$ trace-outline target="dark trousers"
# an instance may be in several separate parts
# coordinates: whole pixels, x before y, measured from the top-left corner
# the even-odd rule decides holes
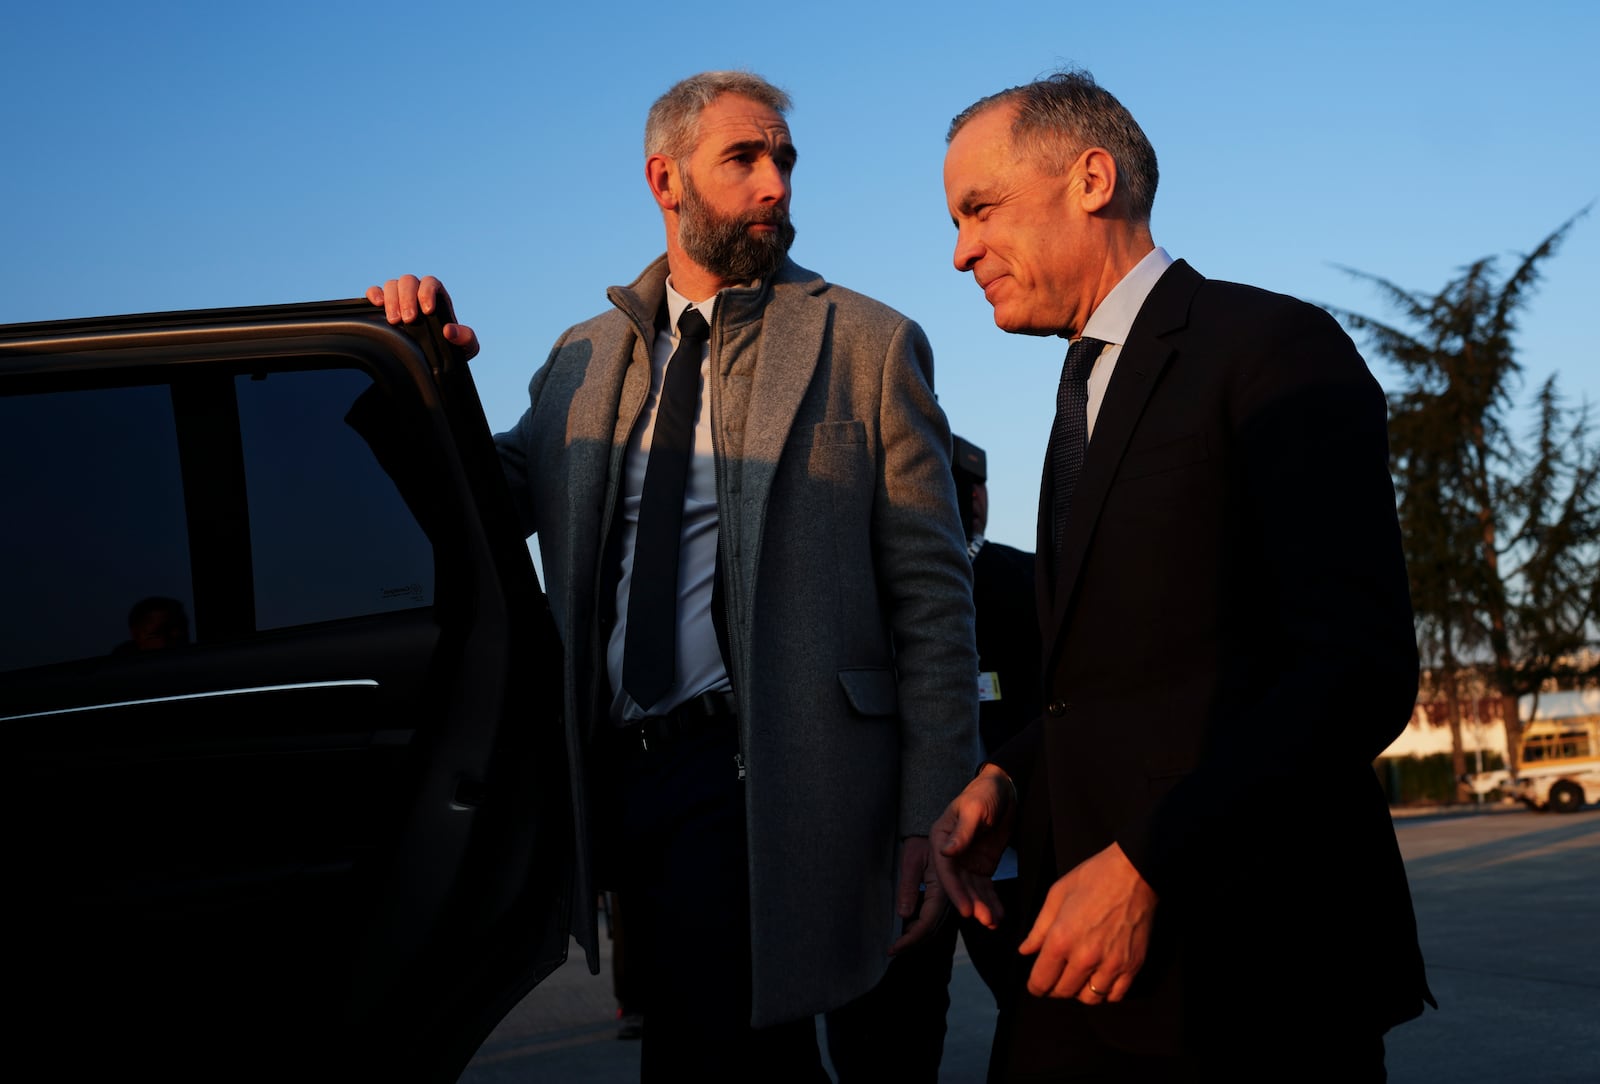
[[[646,1081],[722,1080],[826,1081],[811,1018],[759,1030],[751,1028],[750,916],[743,789],[735,761],[737,737],[731,726],[653,745],[649,751],[620,747],[615,758],[622,813],[615,878],[629,905],[629,925],[641,933],[629,962],[640,982],[648,1012],[643,1034],[641,1078]]]

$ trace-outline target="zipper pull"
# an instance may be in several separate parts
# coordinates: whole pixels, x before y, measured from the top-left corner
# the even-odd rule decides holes
[[[746,778],[746,770],[743,758],[742,752],[737,752],[734,757],[737,768],[737,778],[742,781]]]

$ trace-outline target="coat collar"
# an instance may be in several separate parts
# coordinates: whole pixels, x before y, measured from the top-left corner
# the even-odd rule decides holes
[[[767,280],[759,280],[748,286],[727,288],[720,292],[716,308],[716,321],[731,330],[762,319],[770,299],[792,299],[796,296],[814,296],[826,288],[826,282],[819,274],[799,266],[786,257],[777,272]],[[647,266],[630,284],[609,287],[607,296],[638,328],[642,336],[649,336],[666,297],[666,283],[669,273],[666,253]]]
[[[719,293],[712,327],[712,348],[720,379],[727,380],[736,365],[755,360],[745,377],[749,381],[748,402],[740,405],[741,418],[748,411],[761,419],[761,425],[743,426],[742,445],[734,454],[775,464],[825,345],[830,304],[820,297],[828,285],[821,276],[786,259],[774,275],[746,287],[727,288]],[[613,286],[607,291],[609,299],[634,325],[639,339],[634,348],[646,361],[654,340],[655,322],[666,298],[667,260],[664,253],[627,286]],[[614,401],[622,391],[618,417],[629,428],[638,404],[633,401],[634,391],[647,392],[647,384],[636,390],[621,372],[611,372],[593,391]],[[761,334],[767,320],[783,330],[781,335]],[[629,368],[625,356],[618,368]]]
[[[719,296],[713,320],[712,349],[717,366],[718,408],[734,420],[728,436],[739,444],[723,451],[742,465],[744,495],[756,498],[748,507],[765,516],[765,492],[826,345],[832,305],[823,295],[828,285],[822,276],[787,259],[773,276],[749,286],[725,289]],[[612,303],[632,324],[636,334],[607,343],[578,390],[574,413],[605,420],[615,428],[610,435],[611,460],[589,465],[599,475],[581,480],[604,487],[607,475],[617,478],[628,437],[649,387],[649,361],[657,317],[665,303],[668,265],[663,253],[626,286],[612,286],[606,293]],[[775,326],[781,334],[764,333]],[[759,522],[748,526],[759,532]]]

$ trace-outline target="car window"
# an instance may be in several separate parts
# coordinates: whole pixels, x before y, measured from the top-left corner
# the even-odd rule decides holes
[[[404,445],[381,391],[365,372],[347,367],[215,375],[168,368],[145,384],[82,375],[34,381],[26,390],[0,396],[0,524],[0,560],[9,573],[7,619],[0,623],[0,671],[191,644],[427,606],[434,602],[433,546],[389,472],[404,458],[381,457],[375,447]]]
[[[193,604],[186,517],[172,398],[165,385],[0,396],[0,549],[7,578],[7,616],[0,624],[0,669],[14,669],[135,648],[129,620],[142,600],[163,597],[188,611]]]
[[[236,387],[247,487],[257,629],[267,630],[426,605],[433,600],[432,546],[352,421],[352,410],[374,384],[363,372],[345,369],[240,375]]]

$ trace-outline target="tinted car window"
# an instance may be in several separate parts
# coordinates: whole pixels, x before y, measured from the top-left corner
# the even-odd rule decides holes
[[[358,425],[358,404],[381,394],[362,370],[317,369],[93,387],[79,374],[73,391],[39,381],[22,393],[0,396],[0,455],[9,475],[0,491],[0,558],[12,576],[7,618],[0,626],[0,671],[185,644],[237,639],[241,635],[428,606],[435,600],[432,545]]]
[[[0,623],[0,669],[8,670],[110,653],[130,643],[129,615],[135,604],[154,595],[192,606],[192,589],[184,499],[172,398],[166,385],[0,396],[0,457],[7,478],[0,491],[0,550],[8,582],[6,616]]]
[[[374,385],[365,374],[350,370],[318,370],[238,377],[236,387],[247,486],[257,629],[267,630],[427,605],[433,601],[432,547],[349,417],[357,401]]]

